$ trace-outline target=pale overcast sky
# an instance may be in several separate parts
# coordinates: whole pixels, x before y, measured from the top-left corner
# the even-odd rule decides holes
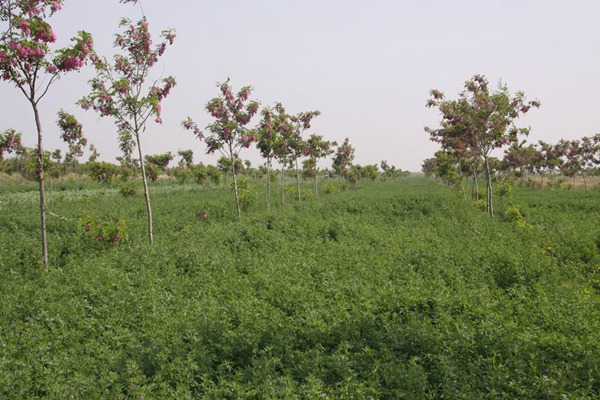
[[[178,32],[175,44],[166,51],[150,78],[173,75],[179,84],[163,104],[163,125],[150,124],[142,140],[146,155],[192,148],[197,162],[213,163],[216,159],[205,155],[205,146],[179,125],[189,115],[203,127],[211,121],[203,105],[218,94],[215,84],[230,77],[235,90],[246,84],[254,87],[253,97],[266,106],[281,101],[290,113],[318,109],[323,114],[315,120],[311,131],[340,142],[347,136],[356,149],[355,163],[372,164],[384,160],[404,170],[420,171],[422,160],[432,156],[437,147],[423,130],[424,126],[436,127],[440,114],[424,106],[430,89],[437,88],[453,99],[473,74],[483,74],[494,84],[501,79],[512,92],[523,90],[530,99],[538,98],[543,105],[517,122],[533,129],[529,141],[548,141],[594,135],[600,131],[600,0],[514,0],[492,1],[471,0],[369,1],[335,0],[141,0],[153,35],[170,26]],[[91,66],[81,73],[66,75],[40,103],[47,149],[66,148],[59,138],[55,114],[61,107],[79,117],[89,141],[98,147],[103,159],[112,162],[119,153],[113,121],[77,108],[73,103],[88,92],[87,80],[92,77]],[[140,6],[122,5],[116,0],[66,0],[64,8],[50,20],[63,44],[80,29],[92,32],[99,53],[112,55],[112,43],[120,17],[140,18]],[[31,108],[21,93],[3,81],[0,85],[0,130],[12,127],[23,133],[25,145],[35,146],[35,134]],[[240,154],[255,165],[263,162],[254,149]]]

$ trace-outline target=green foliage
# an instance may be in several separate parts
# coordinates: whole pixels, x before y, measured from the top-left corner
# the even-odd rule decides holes
[[[512,193],[513,189],[513,187],[508,179],[502,179],[498,181],[498,187],[497,192],[500,197],[510,197]]]
[[[119,167],[113,164],[105,162],[89,162],[87,166],[90,176],[94,180],[100,183],[110,184],[115,176],[119,173]]]
[[[84,211],[83,214],[80,218],[77,225],[79,230],[88,242],[97,245],[97,247],[104,248],[127,242],[128,238],[126,223],[125,219],[120,219],[116,222],[110,222],[92,215]]]
[[[48,205],[54,212],[68,216],[75,210],[88,210],[78,219],[49,219],[51,270],[46,274],[39,272],[36,188],[0,190],[0,242],[6,244],[0,252],[0,372],[0,398],[275,398],[475,399],[596,398],[600,389],[600,228],[591,217],[600,214],[597,198],[578,191],[554,191],[515,187],[510,201],[520,205],[500,212],[506,222],[489,218],[441,186],[420,177],[376,183],[287,207],[267,209],[261,195],[238,224],[228,187],[207,190],[196,185],[162,185],[151,188],[160,239],[152,246],[147,245],[144,204],[120,196],[116,190],[87,190],[80,196],[48,197]],[[96,240],[99,232],[108,239],[111,229],[123,237],[118,246]],[[531,227],[515,229],[520,214]],[[335,180],[322,181],[335,187]]]
[[[122,184],[121,184],[119,188],[119,193],[124,197],[132,197],[136,196],[138,189],[138,187],[132,182],[126,182]]]
[[[293,198],[297,199],[298,197],[298,192],[297,185],[295,184],[289,184],[285,186],[285,194],[286,198]],[[306,200],[312,199],[315,195],[313,190],[308,188],[302,188],[301,186],[300,193],[301,199]]]
[[[252,207],[256,203],[257,197],[256,193],[253,188],[250,184],[248,179],[245,175],[241,175],[237,177],[237,183],[239,200],[241,209],[245,211]],[[233,181],[231,184],[233,190]]]
[[[526,221],[525,217],[523,216],[519,207],[515,206],[509,206],[504,212],[503,219],[506,221],[511,222],[517,227],[523,229],[531,227]]]

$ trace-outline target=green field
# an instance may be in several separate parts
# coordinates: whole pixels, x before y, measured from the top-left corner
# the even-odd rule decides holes
[[[116,190],[89,188],[78,193],[55,186],[47,206],[57,217],[48,217],[50,272],[44,274],[40,260],[38,200],[34,186],[4,183],[0,204],[0,398],[153,399],[169,398],[244,399],[581,399],[600,397],[600,191],[556,191],[516,188],[510,198],[498,199],[499,218],[492,219],[436,182],[412,176],[393,181],[372,183],[296,203],[291,195],[285,207],[277,206],[277,193],[273,194],[274,207],[267,211],[262,185],[255,188],[256,202],[237,224],[231,191],[163,183],[152,188],[156,244],[147,245],[144,196],[125,198]],[[84,227],[85,217],[107,229],[124,220],[123,239],[117,244],[101,243]],[[196,212],[208,208],[207,219],[201,222]]]

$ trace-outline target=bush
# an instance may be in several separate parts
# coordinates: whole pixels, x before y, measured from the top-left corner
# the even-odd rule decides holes
[[[127,242],[128,238],[126,225],[126,221],[124,219],[120,219],[116,222],[103,220],[88,213],[84,212],[78,223],[78,228],[87,241],[91,243],[96,247],[102,248],[104,249],[119,244]]]
[[[240,208],[243,210],[247,210],[253,206],[256,202],[257,196],[255,192],[249,182],[248,178],[244,175],[238,175],[237,178],[238,196],[240,204]],[[232,181],[231,186],[232,190],[234,186]]]
[[[121,184],[119,188],[119,193],[124,197],[134,197],[137,193],[137,187],[133,182],[129,182],[127,183]]]

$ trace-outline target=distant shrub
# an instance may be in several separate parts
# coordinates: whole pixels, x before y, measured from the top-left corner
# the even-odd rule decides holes
[[[119,188],[119,193],[124,197],[134,197],[137,193],[137,188],[134,183],[130,182],[122,184]]]
[[[346,181],[342,181],[338,183],[332,180],[326,180],[323,185],[323,189],[326,194],[334,194],[348,190],[348,182]]]
[[[512,194],[513,190],[513,186],[512,186],[510,181],[506,179],[503,179],[498,181],[498,192],[497,192],[500,197],[508,197]]]
[[[568,191],[573,189],[573,185],[566,182],[567,181],[563,178],[558,178],[554,179],[550,179],[547,183],[547,187],[550,189],[557,190],[563,190]]]
[[[290,184],[285,187],[285,193],[287,198],[292,199],[297,199],[298,195],[298,193],[297,186],[294,184]],[[314,198],[314,191],[311,189],[302,189],[301,187],[300,194],[302,200],[310,199]]]

